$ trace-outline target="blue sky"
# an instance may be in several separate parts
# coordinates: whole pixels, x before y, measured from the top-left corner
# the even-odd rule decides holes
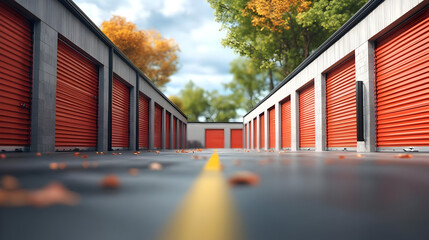
[[[181,50],[179,56],[180,68],[178,72],[171,76],[171,81],[167,86],[165,93],[168,96],[178,94],[180,90],[189,80],[193,80],[197,85],[207,90],[217,89],[221,92],[224,92],[222,84],[231,80],[232,76],[229,72],[229,63],[236,57],[231,49],[225,48],[221,45],[220,41],[224,37],[224,33],[219,31],[221,25],[214,21],[213,11],[205,0],[120,0],[75,0],[75,2],[92,20],[96,24],[100,26],[101,22],[110,19],[112,15],[117,15],[124,16],[129,20],[137,24],[139,29],[157,29],[165,38],[174,38],[179,45]]]

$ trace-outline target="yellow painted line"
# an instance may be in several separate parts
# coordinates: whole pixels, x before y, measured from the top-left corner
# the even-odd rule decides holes
[[[185,198],[161,235],[161,240],[238,240],[243,239],[240,222],[229,191],[229,188],[223,177],[221,170],[222,169],[218,154],[215,149],[215,152],[206,163],[202,172],[197,179]]]

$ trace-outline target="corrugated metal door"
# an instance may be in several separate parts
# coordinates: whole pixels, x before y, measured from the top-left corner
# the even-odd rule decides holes
[[[112,147],[123,147],[125,148],[129,146],[129,125],[130,103],[130,91],[129,87],[124,84],[122,80],[120,80],[118,76],[115,75],[113,79],[112,94]]]
[[[32,55],[33,51],[32,32],[32,27],[31,23],[18,13],[3,3],[0,3],[0,99],[0,146],[30,146],[31,112],[32,72]]]
[[[315,148],[315,105],[314,84],[312,83],[300,90],[299,97],[299,145],[301,148]]]
[[[291,148],[291,109],[290,98],[288,97],[281,105],[281,144],[282,148]]]
[[[261,116],[260,114],[260,148],[265,148],[265,117],[263,113]]]
[[[175,117],[173,117],[173,149],[176,149],[177,147],[177,118]]]
[[[161,148],[162,146],[162,109],[159,105],[155,104],[155,114],[154,139],[154,147],[157,148]]]
[[[55,138],[55,147],[97,147],[98,95],[98,66],[59,39],[58,44],[56,100],[56,115]]]
[[[429,11],[427,7],[424,11],[377,41],[376,54],[376,121],[377,147],[381,148],[408,147],[429,147],[429,51]]]
[[[275,129],[275,109],[273,106],[269,111],[269,148],[275,148]]]
[[[247,147],[247,138],[248,140],[247,136],[248,138],[247,133],[247,126],[249,125],[245,124],[244,129],[245,129],[245,133],[244,136],[245,134],[244,138],[245,140],[244,141],[244,145],[246,149]]]
[[[222,129],[206,129],[205,132],[205,140],[206,148],[224,148],[224,130]]]
[[[230,140],[231,144],[231,148],[243,148],[243,130],[241,129],[231,129],[231,138]]]
[[[327,73],[326,78],[326,132],[327,148],[337,148],[356,147],[357,143],[356,116],[356,93],[355,70],[355,60],[353,56]]]
[[[171,114],[168,112],[166,112],[166,116],[165,129],[165,139],[166,137],[165,142],[165,148],[168,149],[170,148],[170,124]]]
[[[142,148],[149,148],[149,99],[144,95],[145,94],[139,93],[139,147]]]
[[[179,119],[178,128],[178,144],[179,148],[182,148],[182,123]]]
[[[256,117],[253,121],[253,139],[254,145],[253,145],[254,147],[252,148],[257,149],[258,145],[257,147],[257,122]]]

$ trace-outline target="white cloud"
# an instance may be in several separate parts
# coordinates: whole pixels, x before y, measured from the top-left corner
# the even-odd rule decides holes
[[[108,13],[105,12],[101,10],[100,9],[96,4],[92,3],[88,3],[84,2],[85,3],[80,3],[79,6],[85,14],[87,14],[94,23],[98,26],[100,26],[102,22],[108,18],[110,18]]]
[[[171,17],[182,13],[187,12],[188,5],[188,1],[186,0],[164,0],[163,5],[163,6],[160,12],[166,17]]]
[[[143,1],[127,0],[126,2],[124,1],[122,2],[120,7],[114,11],[113,12],[114,15],[124,16],[126,17],[128,21],[136,22],[138,20],[143,20],[148,18],[151,16],[151,12],[149,8],[148,8],[144,5]]]

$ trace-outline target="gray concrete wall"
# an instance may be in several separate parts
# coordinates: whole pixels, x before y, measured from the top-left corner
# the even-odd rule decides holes
[[[99,84],[98,139],[97,150],[106,152],[109,148],[109,127],[110,77],[113,72],[125,81],[130,87],[130,138],[129,149],[136,149],[138,108],[137,110],[138,91],[142,92],[151,99],[150,107],[152,116],[155,102],[181,121],[186,124],[187,120],[186,116],[180,111],[158,90],[149,81],[128,59],[124,58],[120,52],[82,12],[72,3],[68,1],[54,0],[12,0],[7,2],[13,7],[22,10],[23,14],[34,22],[34,37],[32,111],[31,140],[29,151],[40,152],[55,151],[55,128],[57,64],[57,42],[60,37],[69,43],[81,53],[93,60],[99,66]],[[153,136],[151,136],[149,145],[153,149]],[[153,120],[149,132],[153,135]],[[163,133],[165,133],[165,124],[163,124]]]
[[[362,81],[364,84],[364,119],[365,141],[357,143],[357,150],[361,152],[375,151],[375,121],[374,98],[374,46],[373,42],[379,37],[410,16],[418,10],[424,7],[424,0],[387,0],[382,3],[365,17],[341,38],[334,43],[317,58],[309,64],[289,81],[267,99],[246,115],[243,119],[244,124],[252,121],[253,126],[253,119],[258,116],[258,132],[259,130],[259,115],[263,113],[272,106],[280,103],[286,96],[291,96],[291,124],[292,130],[291,139],[292,143],[291,149],[296,152],[299,148],[299,105],[297,91],[306,84],[314,79],[315,83],[315,95],[316,151],[322,151],[326,150],[326,107],[325,78],[324,74],[338,63],[350,56],[354,55],[356,64],[356,81]],[[253,137],[250,138],[251,143],[248,148],[254,148],[253,143]],[[276,122],[280,122],[280,113],[276,117]],[[276,144],[276,149],[279,148],[280,140]],[[276,134],[281,134],[278,129]]]
[[[224,138],[225,148],[230,148],[231,146],[231,140],[230,142],[231,136],[231,129],[243,129],[243,133],[244,132],[243,125],[244,124],[240,122],[222,123],[199,123],[191,122],[187,124],[187,138],[188,146],[191,147],[199,147],[197,146],[192,146],[190,145],[191,143],[196,142],[200,144],[202,148],[205,148],[205,130],[208,129],[224,129]]]

